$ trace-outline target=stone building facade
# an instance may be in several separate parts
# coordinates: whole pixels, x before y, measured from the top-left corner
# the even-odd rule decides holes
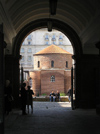
[[[61,92],[67,93],[68,90],[71,85],[71,76],[72,58],[72,54],[66,51],[55,45],[52,45],[35,54],[34,55],[34,70],[30,72],[30,77],[32,80],[32,88],[35,95],[40,94],[45,94],[49,95],[52,90],[54,90],[55,93],[58,89]]]

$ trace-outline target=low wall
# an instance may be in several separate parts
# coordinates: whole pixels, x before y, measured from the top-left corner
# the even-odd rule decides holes
[[[39,97],[33,97],[33,101],[50,101],[49,96],[44,96],[46,97],[42,96],[44,97],[41,96]],[[60,102],[69,102],[68,97],[69,96],[61,96],[60,98]],[[57,102],[59,101],[58,99]]]

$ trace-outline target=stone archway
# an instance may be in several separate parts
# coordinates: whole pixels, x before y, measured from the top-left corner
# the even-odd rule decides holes
[[[74,54],[77,58],[80,57],[81,57],[82,53],[82,49],[81,42],[76,32],[68,25],[63,22],[62,22],[58,20],[52,19],[53,27],[53,28],[58,30],[65,34],[69,39],[71,42],[73,47],[74,53]],[[24,27],[23,27],[19,33],[17,35],[14,42],[13,49],[13,54],[16,58],[17,55],[19,55],[21,44],[25,37],[30,33],[35,30],[42,28],[47,27],[47,25],[48,19],[39,19],[41,20],[37,20],[32,22],[28,24]]]
[[[72,44],[74,52],[74,56],[73,56],[76,62],[76,68],[80,68],[79,67],[77,64],[77,60],[78,62],[81,57],[83,53],[82,51],[82,47],[81,42],[76,32],[68,25],[63,22],[62,22],[58,20],[52,19],[53,27],[53,29],[56,29],[60,31],[66,35],[68,37]],[[18,59],[17,64],[19,60],[18,56],[19,58],[20,52],[20,48],[23,41],[26,36],[33,31],[38,29],[47,27],[47,25],[48,19],[39,19],[41,20],[37,20],[32,22],[28,24],[24,27],[21,30],[17,35],[14,42],[13,47],[13,55],[14,59]],[[79,85],[78,86],[78,81],[77,79],[76,82],[76,87],[75,87],[77,90],[76,94],[78,95],[76,97],[77,103],[80,98],[79,95],[80,97],[80,92],[78,87]],[[18,66],[14,68],[13,71],[13,72],[19,72],[18,69],[19,71],[19,67]],[[15,78],[18,84],[19,82],[19,80],[18,75],[16,79],[15,77],[17,76],[13,76],[15,81]],[[75,73],[76,77],[78,80],[79,76],[76,76],[80,73],[77,74],[76,70]],[[17,90],[19,89],[15,89],[13,90]]]

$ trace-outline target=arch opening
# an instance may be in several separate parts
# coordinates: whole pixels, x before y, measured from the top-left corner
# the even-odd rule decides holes
[[[52,19],[53,26],[52,28],[62,32],[63,33],[68,37],[73,47],[74,54],[77,58],[80,57],[81,57],[82,53],[83,55],[81,42],[76,32],[68,25],[63,22],[62,22],[58,20]],[[38,30],[36,29],[46,28],[47,26],[48,19],[39,19],[41,20],[37,20],[32,22],[28,24],[20,30],[20,31],[17,35],[14,42],[13,47],[13,54],[15,57],[19,55],[20,53],[20,48],[23,41],[26,36],[33,31]]]
[[[81,42],[76,32],[69,26],[62,22],[58,20],[53,19],[53,29],[59,30],[60,31],[66,35],[69,39],[70,40],[73,47],[74,55],[75,59],[77,59],[81,57],[82,53],[82,49]],[[13,49],[13,55],[15,58],[19,57],[20,53],[20,51],[21,45],[24,39],[27,35],[33,31],[37,30],[38,29],[47,27],[47,23],[48,19],[43,19],[39,20],[32,22],[29,24],[28,24],[22,29],[21,30],[17,35],[14,42]]]

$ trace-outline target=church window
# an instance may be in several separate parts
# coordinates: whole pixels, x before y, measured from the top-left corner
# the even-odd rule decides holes
[[[54,61],[52,59],[51,63],[51,67],[54,67]]]
[[[68,61],[66,61],[66,68],[68,68]]]
[[[38,61],[38,69],[40,66],[40,61]]]
[[[55,76],[53,74],[51,77],[51,82],[55,82]]]

